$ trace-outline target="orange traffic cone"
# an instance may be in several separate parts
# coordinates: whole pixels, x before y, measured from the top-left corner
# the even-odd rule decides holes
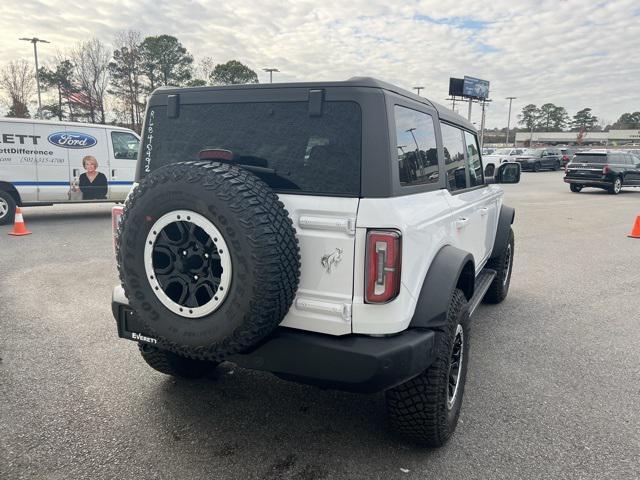
[[[20,207],[16,207],[16,211],[14,225],[13,230],[8,234],[15,236],[22,236],[31,234],[32,232],[28,231],[26,228]]]
[[[638,215],[635,221],[635,223],[630,234],[629,233],[628,237],[633,238],[640,238],[640,215]]]

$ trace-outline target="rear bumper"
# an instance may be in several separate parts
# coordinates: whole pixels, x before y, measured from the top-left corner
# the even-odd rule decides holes
[[[576,184],[593,186],[600,187],[607,187],[611,186],[613,182],[609,182],[605,180],[588,179],[571,177],[571,178],[564,177],[564,183],[571,183]]]
[[[284,379],[340,390],[364,393],[384,391],[418,375],[430,366],[434,358],[435,332],[423,329],[410,329],[392,336],[378,337],[358,335],[333,336],[279,327],[264,341],[250,352],[231,356],[227,360],[249,369],[268,371]],[[112,310],[118,326],[118,335],[122,338],[154,345],[157,340],[145,333],[136,320],[135,312],[130,308],[121,287],[116,287],[113,294]]]

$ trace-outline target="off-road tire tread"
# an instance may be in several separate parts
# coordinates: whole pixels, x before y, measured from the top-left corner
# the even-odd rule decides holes
[[[505,265],[507,253],[507,248],[506,246],[502,253],[498,257],[490,259],[487,263],[487,267],[496,271],[497,273],[483,298],[483,303],[496,304],[501,303],[507,296],[510,284],[510,279],[505,286],[503,283],[505,276]],[[513,271],[513,262],[515,254],[515,243],[513,230],[510,228],[508,243],[511,245],[511,269],[509,273],[510,275]]]
[[[466,298],[460,289],[455,289],[449,304],[445,330],[436,332],[434,363],[424,372],[416,377],[387,391],[386,396],[387,410],[392,427],[405,438],[418,444],[430,447],[439,447],[445,444],[455,429],[460,411],[464,389],[464,381],[459,387],[459,400],[454,404],[450,419],[447,405],[449,364],[453,340],[458,323],[463,323],[465,343],[469,341],[469,327]],[[463,360],[463,368],[466,368],[467,362]],[[467,343],[467,354],[469,346]]]
[[[160,373],[175,377],[194,379],[203,377],[215,369],[220,363],[203,360],[197,360],[180,356],[172,352],[158,349],[148,345],[139,344],[139,350],[142,357],[149,366]]]
[[[135,211],[136,205],[156,184],[183,181],[190,183],[199,183],[219,198],[227,202],[231,211],[246,225],[253,225],[254,236],[248,239],[260,251],[260,255],[254,255],[252,260],[255,266],[253,273],[257,278],[251,298],[261,298],[251,303],[251,313],[233,333],[222,341],[209,346],[195,347],[179,344],[157,336],[159,348],[168,350],[186,357],[203,360],[220,361],[231,355],[248,349],[269,335],[280,323],[290,308],[298,288],[301,264],[299,247],[293,224],[288,212],[273,190],[268,185],[251,173],[239,167],[217,162],[193,161],[170,164],[160,168],[147,175],[131,193],[126,202],[119,229],[116,255],[120,281],[132,307],[138,312],[142,311],[128,282],[124,266],[123,239],[126,235],[130,215]],[[152,337],[156,333],[140,312],[140,318]]]

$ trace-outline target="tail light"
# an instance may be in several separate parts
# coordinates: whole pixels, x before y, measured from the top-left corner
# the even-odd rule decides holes
[[[401,234],[394,230],[371,230],[367,232],[366,248],[365,299],[367,303],[385,303],[394,299],[399,294],[401,274]]]
[[[605,165],[603,168],[602,173],[604,176],[612,171],[609,165]]]
[[[117,242],[119,231],[119,227],[124,208],[124,205],[117,205],[112,207],[112,225],[114,250],[115,250],[115,246]]]

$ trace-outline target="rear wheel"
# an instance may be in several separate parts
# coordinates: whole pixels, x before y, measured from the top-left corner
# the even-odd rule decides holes
[[[141,355],[147,364],[157,371],[164,374],[176,377],[193,379],[202,377],[213,371],[219,364],[218,362],[194,359],[185,357],[166,350],[162,350],[147,344],[140,343],[139,348]]]
[[[553,168],[554,171],[556,171],[560,170],[561,166],[561,165],[560,161],[557,161]]]
[[[502,252],[498,257],[490,259],[487,263],[488,268],[493,269],[497,272],[496,276],[482,300],[486,303],[496,304],[502,302],[506,297],[508,293],[513,264],[514,250],[514,237],[513,230],[510,228],[508,243]]]
[[[570,190],[575,193],[579,193],[582,190],[583,186],[578,184],[570,184]]]
[[[620,193],[622,186],[622,180],[620,177],[616,177],[613,184],[608,188],[608,192],[615,195],[619,193]]]
[[[461,290],[455,289],[451,298],[447,314],[447,324],[444,330],[436,333],[435,348],[436,357],[432,365],[420,375],[386,392],[387,407],[391,422],[397,431],[414,442],[431,447],[442,447],[452,435],[456,427],[461,408],[466,378],[469,349],[469,325],[466,298]]]
[[[15,200],[11,194],[3,190],[0,190],[0,225],[11,224],[14,220],[16,205]]]

